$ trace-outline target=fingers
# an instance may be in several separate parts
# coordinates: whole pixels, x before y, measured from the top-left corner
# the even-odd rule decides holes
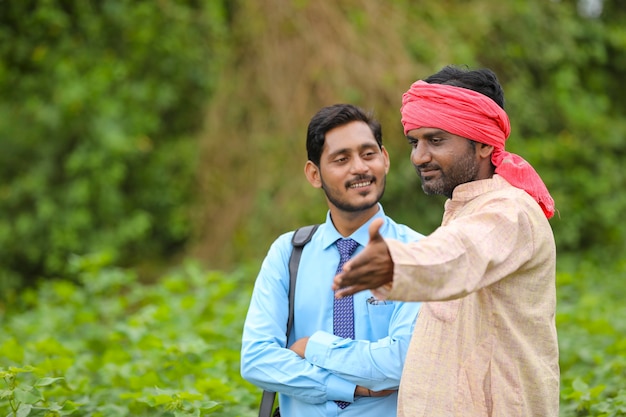
[[[356,389],[355,390],[355,396],[368,397],[381,397],[390,395],[396,392],[398,390],[389,390],[373,391],[365,387],[359,386],[357,385]]]
[[[368,230],[369,230],[370,240],[362,253],[349,260],[343,265],[342,270],[344,272],[348,272],[355,268],[365,264],[369,261],[369,256],[367,255],[371,249],[372,243],[377,243],[384,242],[384,239],[380,233],[380,228],[384,223],[384,219],[377,218],[372,222]],[[339,275],[342,279],[345,277],[343,273]]]
[[[383,240],[383,238],[381,234],[380,233],[380,229],[384,223],[384,219],[380,218],[376,218],[378,219],[373,220],[369,227],[370,242],[379,240]]]
[[[381,397],[390,395],[397,391],[398,390],[383,390],[381,391],[370,391],[372,397]]]
[[[306,347],[309,339],[309,337],[304,337],[300,339],[299,339],[290,346],[289,349],[293,351],[299,355],[300,357],[304,358],[305,356]]]
[[[341,291],[342,276],[341,275],[343,274],[339,274],[334,277],[333,282],[331,286],[331,289],[334,291]]]
[[[335,292],[335,298],[342,298],[356,293],[368,289],[366,285],[354,285],[342,288],[337,285],[335,280],[332,287]]]

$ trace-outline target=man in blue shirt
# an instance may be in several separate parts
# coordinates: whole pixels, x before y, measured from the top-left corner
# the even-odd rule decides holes
[[[292,250],[291,239],[293,232],[283,234],[271,246],[257,278],[243,332],[241,358],[241,375],[248,381],[266,390],[278,392],[282,417],[304,417],[327,416],[391,417],[396,415],[397,391],[406,353],[419,307],[418,303],[378,301],[367,291],[355,294],[347,307],[339,306],[330,287],[339,265],[344,241],[352,241],[357,253],[369,242],[368,228],[373,219],[384,218],[381,235],[405,242],[419,240],[423,236],[386,216],[378,200],[383,196],[390,158],[382,143],[382,130],[380,124],[357,107],[345,104],[323,107],[310,121],[307,134],[308,160],[303,171],[311,185],[324,191],[329,209],[326,219],[302,251],[295,294],[294,325],[290,340],[286,341],[286,325],[289,312],[289,277],[288,262]]]

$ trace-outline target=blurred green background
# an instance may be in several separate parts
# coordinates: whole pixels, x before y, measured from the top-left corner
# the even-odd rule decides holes
[[[513,130],[506,149],[527,158],[541,175],[555,199],[558,212],[551,221],[558,246],[559,328],[562,350],[562,415],[626,415],[625,314],[620,302],[624,295],[626,224],[620,217],[625,212],[626,98],[622,84],[626,74],[626,6],[622,0],[474,0],[410,1],[344,0],[329,2],[298,0],[39,0],[0,0],[0,319],[5,333],[4,350],[24,349],[54,335],[53,325],[17,335],[14,329],[45,317],[50,299],[63,304],[72,293],[83,291],[86,280],[108,283],[111,275],[125,277],[114,289],[149,293],[173,277],[186,277],[192,263],[194,274],[219,286],[214,274],[236,283],[239,311],[226,319],[216,310],[198,309],[213,326],[239,330],[257,268],[270,243],[279,234],[304,224],[322,222],[327,208],[320,191],[310,187],[303,175],[307,121],[322,106],[347,101],[372,111],[381,121],[392,164],[383,205],[390,216],[427,234],[441,222],[443,199],[424,196],[412,167],[399,120],[400,99],[411,83],[450,64],[492,68],[502,82]],[[226,415],[245,415],[234,403],[253,413],[257,396],[238,376],[236,357],[230,357],[225,386],[246,387],[249,394],[212,393]],[[21,373],[38,375],[25,364],[41,369],[42,355],[24,353],[0,363],[0,369],[21,365]],[[125,320],[149,301],[124,304],[118,320]],[[207,345],[221,352],[237,352],[239,341],[229,337],[229,343]],[[39,372],[66,376],[74,364]],[[74,313],[70,317],[85,316],[86,304],[76,301]],[[133,407],[119,411],[101,415],[140,415]],[[105,312],[91,312],[89,324],[98,323]],[[60,299],[48,295],[63,283]],[[158,298],[161,308],[171,301],[162,293]],[[162,406],[155,399],[143,402],[150,407]],[[216,365],[202,365],[209,375]],[[235,296],[221,288],[221,297]],[[180,329],[181,323],[163,323]]]
[[[0,89],[1,186],[0,191],[0,282],[3,288],[42,278],[68,275],[71,257],[104,253],[115,263],[146,266],[192,256],[225,269],[262,255],[277,233],[323,218],[325,199],[304,180],[305,133],[309,118],[320,106],[347,101],[373,111],[382,123],[393,166],[383,204],[395,218],[427,233],[439,224],[443,201],[423,196],[408,159],[409,153],[399,123],[400,98],[412,82],[451,64],[493,68],[503,84],[513,131],[506,148],[527,158],[544,178],[556,201],[558,213],[552,222],[560,252],[621,250],[626,234],[620,215],[626,208],[625,175],[621,167],[626,150],[626,98],[621,87],[626,68],[626,9],[619,1],[465,1],[417,2],[340,1],[330,4],[306,1],[73,1],[44,1],[0,2]]]

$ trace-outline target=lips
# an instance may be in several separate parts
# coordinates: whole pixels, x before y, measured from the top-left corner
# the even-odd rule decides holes
[[[439,169],[436,167],[432,167],[429,166],[425,167],[416,167],[416,169],[419,174],[422,178],[429,178],[435,175]]]
[[[367,181],[365,182],[361,182],[353,184],[351,184],[349,188],[353,188],[354,189],[359,188],[363,188],[368,186],[372,184],[372,182],[371,181]]]
[[[370,186],[374,183],[374,179],[373,178],[370,178],[366,179],[361,179],[351,182],[347,184],[347,188],[352,189],[358,189],[365,188]]]
[[[436,169],[431,169],[427,170],[420,170],[419,172],[422,177],[429,177],[434,175],[437,171]]]

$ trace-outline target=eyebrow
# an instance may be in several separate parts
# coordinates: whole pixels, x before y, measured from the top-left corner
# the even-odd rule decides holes
[[[430,139],[436,136],[439,136],[448,134],[450,133],[446,131],[441,129],[435,129],[437,130],[427,132],[422,135],[422,137],[426,139]],[[406,135],[407,140],[419,140],[419,138],[411,135]]]
[[[359,146],[358,149],[359,152],[369,149],[375,149],[379,150],[382,148],[377,144],[379,143],[367,143]],[[342,148],[338,150],[327,155],[331,158],[335,156],[351,152],[353,148]]]

